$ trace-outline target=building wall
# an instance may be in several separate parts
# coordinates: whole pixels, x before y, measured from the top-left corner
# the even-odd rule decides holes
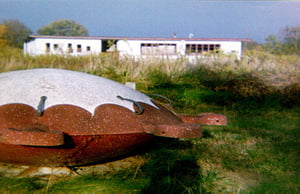
[[[64,39],[44,38],[38,38],[26,43],[24,43],[24,53],[27,54],[33,55],[52,54],[56,54],[69,55],[76,56],[81,55],[96,54],[101,53],[101,50],[102,44],[101,40],[95,40],[91,39],[87,40],[83,39]]]
[[[160,41],[152,40],[154,41],[146,40],[119,40],[117,43],[117,49],[120,53],[120,56],[128,55],[137,57],[140,56],[166,56],[170,57],[179,56],[185,56],[188,58],[195,58],[195,55],[200,56],[211,51],[210,48],[214,48],[215,51],[220,50],[226,54],[235,54],[240,59],[242,52],[242,45],[241,41],[190,41],[186,40],[172,41]],[[199,50],[189,51],[187,50],[192,48],[190,47],[195,47],[195,45],[203,47],[201,52]]]
[[[182,40],[171,40],[131,39],[115,39],[116,44],[114,46],[121,56],[132,56],[136,58],[143,57],[166,57],[175,59],[179,57],[184,56],[192,62],[210,52],[217,52],[221,51],[227,54],[235,54],[239,59],[242,54],[242,41],[236,40],[190,40],[186,39]],[[101,46],[105,46],[102,41],[110,41],[106,39],[101,40],[100,38],[96,39],[90,38],[91,39],[79,38],[66,38],[62,37],[60,38],[38,37],[24,44],[24,53],[32,55],[53,54],[71,55],[75,56],[93,54],[98,54],[104,51]]]
[[[181,53],[178,49],[178,47],[179,41],[171,41],[143,40],[119,40],[117,43],[117,48],[120,53],[121,56],[124,55],[140,56],[143,55],[177,55]],[[156,48],[154,49],[147,49],[145,46],[149,44]],[[176,45],[175,53],[173,53],[174,50],[172,45]]]

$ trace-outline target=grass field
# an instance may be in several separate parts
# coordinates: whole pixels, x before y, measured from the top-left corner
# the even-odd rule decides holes
[[[105,55],[74,58],[55,56],[40,56],[34,57],[24,56],[17,50],[8,49],[0,52],[0,71],[41,67],[62,68],[85,72],[106,77],[122,83],[133,81],[137,83],[137,89],[146,93],[157,93],[167,97],[173,101],[174,112],[195,115],[201,112],[212,112],[224,114],[228,117],[229,122],[227,126],[202,126],[203,132],[203,137],[194,139],[180,139],[158,138],[144,151],[137,153],[134,157],[141,161],[129,167],[109,170],[104,174],[90,174],[71,176],[65,176],[54,179],[47,177],[33,177],[19,178],[0,176],[0,193],[62,193],[66,192],[87,193],[215,193],[223,192],[238,193],[300,193],[300,181],[299,172],[300,124],[299,91],[300,59],[294,56],[275,56],[255,51],[248,52],[242,60],[238,61],[231,57],[219,56],[214,56],[207,59],[201,59],[197,65],[188,64],[184,59],[173,61],[166,60],[134,61],[129,58],[119,59],[113,55]]]

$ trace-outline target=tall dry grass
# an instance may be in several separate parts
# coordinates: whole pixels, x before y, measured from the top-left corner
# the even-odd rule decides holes
[[[124,83],[127,81],[134,81],[139,83],[150,84],[156,78],[156,82],[165,81],[176,83],[183,77],[199,70],[212,73],[215,80],[223,80],[212,89],[221,90],[229,90],[238,94],[244,95],[258,95],[270,92],[293,93],[292,95],[299,93],[300,73],[300,60],[299,56],[293,55],[285,55],[277,56],[261,51],[255,50],[247,51],[239,61],[234,55],[214,54],[207,55],[206,57],[199,57],[196,64],[189,63],[188,60],[182,57],[176,60],[165,58],[148,58],[138,59],[128,56],[120,58],[117,53],[105,53],[98,55],[82,56],[78,57],[51,55],[45,55],[33,56],[23,55],[22,50],[10,48],[0,48],[0,72],[22,69],[39,68],[60,68],[84,72],[109,78]],[[158,75],[162,75],[161,80],[157,80]]]

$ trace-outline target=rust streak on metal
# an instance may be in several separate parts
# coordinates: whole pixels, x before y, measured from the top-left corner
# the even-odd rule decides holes
[[[212,113],[202,113],[196,116],[178,115],[184,122],[189,123],[196,123],[202,125],[227,125],[227,118],[225,115]]]

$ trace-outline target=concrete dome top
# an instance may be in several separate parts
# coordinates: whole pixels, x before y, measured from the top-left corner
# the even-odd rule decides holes
[[[96,107],[103,104],[116,104],[127,108],[134,111],[133,102],[126,100],[122,100],[116,96],[120,96],[138,102],[143,102],[156,107],[151,101],[151,98],[133,89],[114,81],[97,76],[85,73],[60,69],[38,69],[22,70],[0,73],[0,90],[1,94],[0,99],[0,105],[15,103],[20,103],[29,105],[35,108],[38,106],[42,96],[46,96],[45,109],[54,105],[65,104],[78,106],[92,113],[93,114]]]

